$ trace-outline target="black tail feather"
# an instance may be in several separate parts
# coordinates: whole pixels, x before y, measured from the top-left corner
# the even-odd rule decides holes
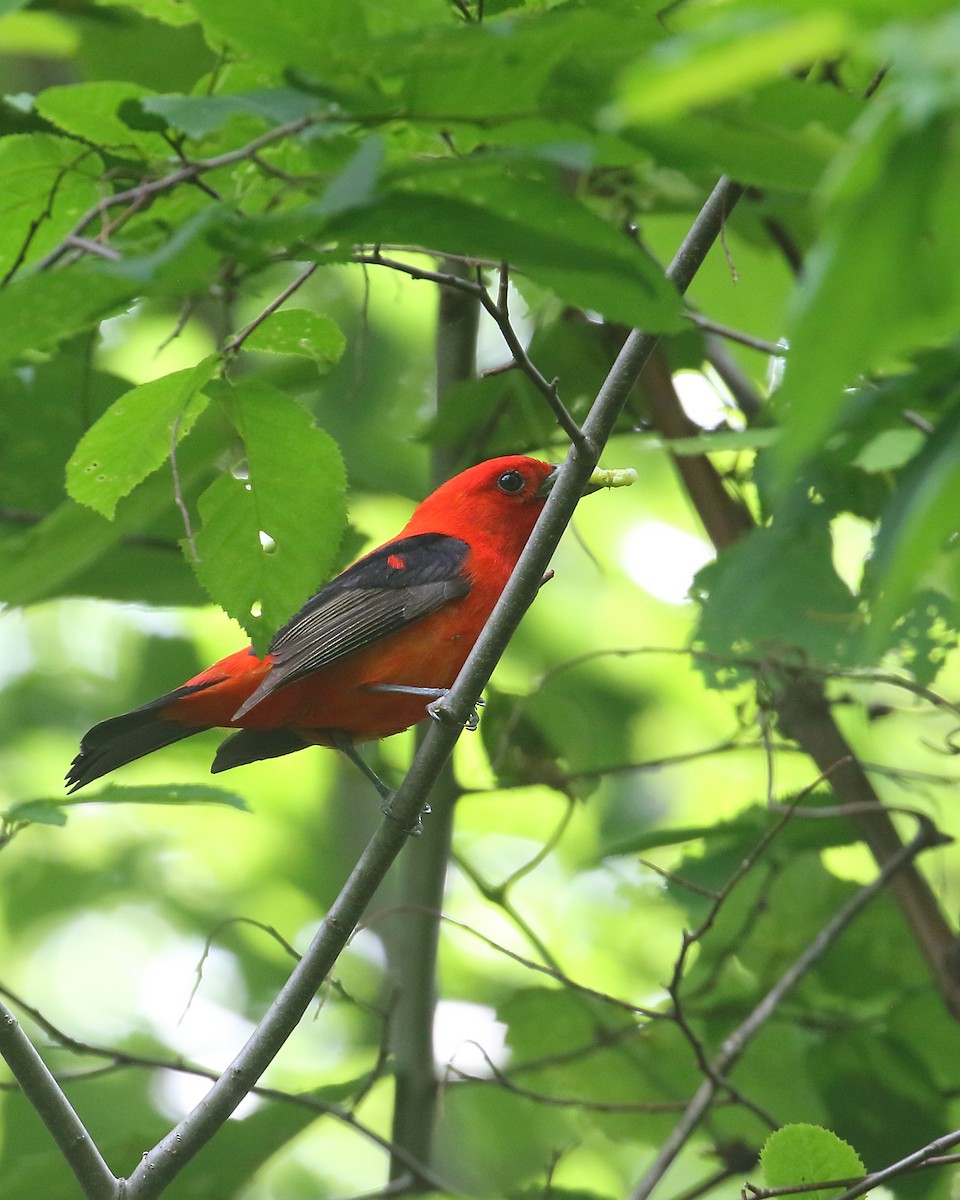
[[[195,692],[204,690],[220,680],[215,679],[196,685],[185,685],[131,712],[102,721],[88,730],[81,740],[80,751],[73,761],[65,778],[70,794],[117,768],[154,751],[202,731],[206,727],[162,719],[156,715],[158,711]]]
[[[221,743],[211,767],[211,773],[215,774],[235,767],[262,760],[281,756],[301,750],[311,744],[303,737],[290,729],[269,729],[265,730],[241,729]]]

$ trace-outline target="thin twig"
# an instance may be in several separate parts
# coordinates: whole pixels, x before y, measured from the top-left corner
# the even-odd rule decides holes
[[[354,254],[354,261],[382,266],[406,274],[411,278],[468,292],[476,298],[497,326],[513,357],[510,365],[522,371],[547,401],[559,425],[567,435],[574,446],[583,452],[592,453],[591,449],[585,444],[583,431],[560,400],[557,380],[548,381],[532,361],[513,329],[507,304],[507,287],[508,277],[505,265],[501,263],[498,298],[495,302],[482,282],[467,279],[449,272],[439,272],[414,266],[396,259],[386,258],[378,247],[371,252],[358,252]]]
[[[548,381],[532,361],[514,329],[510,318],[508,301],[509,293],[509,275],[507,265],[503,263],[500,268],[498,298],[495,303],[485,287],[479,298],[482,306],[497,326],[517,365],[546,399],[560,427],[567,435],[573,445],[582,451],[589,451],[583,431],[560,400],[558,380]]]
[[[572,1108],[584,1111],[603,1113],[642,1113],[655,1114],[684,1111],[687,1101],[611,1101],[553,1095],[519,1085],[497,1067],[484,1047],[475,1041],[469,1040],[464,1044],[473,1046],[480,1054],[491,1073],[490,1077],[472,1075],[451,1062],[446,1065],[446,1073],[456,1075],[461,1081],[484,1085],[496,1085],[513,1094],[545,1106],[561,1108]]]
[[[58,1074],[54,1081],[57,1085],[69,1079],[88,1079],[127,1068],[167,1071],[213,1081],[219,1078],[219,1072],[179,1058],[173,1060],[104,1047],[73,1038],[48,1019],[37,1009],[0,984],[0,993],[12,1002],[57,1043],[60,1048],[74,1054],[110,1059],[105,1065],[81,1072]],[[390,1154],[406,1159],[408,1167],[440,1192],[450,1188],[424,1164],[356,1117],[352,1110],[327,1099],[308,1093],[293,1093],[274,1088],[257,1086],[249,1093],[260,1098],[297,1106],[331,1117],[353,1129],[364,1138]],[[96,1193],[97,1200],[108,1193]],[[118,1192],[115,1200],[123,1200]],[[8,1090],[1,1083],[0,1090]]]
[[[652,1020],[665,1018],[665,1014],[661,1011],[636,1005],[613,995],[581,983],[554,967],[537,962],[522,955],[497,942],[473,927],[445,914],[435,912],[431,915],[437,916],[445,925],[471,935],[489,948],[519,964],[526,969],[546,976],[565,987],[630,1014]],[[365,922],[362,928],[369,928],[381,920],[403,912],[407,909],[396,906],[376,914],[374,919]]]
[[[756,350],[762,353],[779,357],[785,357],[789,352],[788,346],[782,342],[774,343],[734,329],[716,322],[693,311],[687,311],[683,314],[699,328],[723,338]]]
[[[303,131],[319,119],[318,115],[308,115],[286,123],[266,132],[242,147],[211,158],[190,162],[161,178],[140,183],[133,187],[103,198],[83,214],[67,234],[36,266],[37,272],[49,269],[71,248],[76,248],[88,225],[112,208],[129,204],[140,206],[149,198],[172,189],[182,183],[193,181],[203,174],[251,158],[264,147]]]
[[[177,459],[177,444],[183,415],[181,411],[177,416],[173,424],[169,453],[173,490],[174,502],[181,515],[185,533],[185,538],[189,547],[191,562],[196,563],[200,560],[194,535],[189,511],[184,498]]]
[[[913,841],[900,847],[886,862],[875,880],[861,889],[834,915],[747,1017],[726,1039],[711,1062],[711,1071],[696,1092],[681,1120],[666,1140],[651,1167],[631,1194],[631,1200],[646,1200],[669,1169],[710,1106],[718,1089],[717,1078],[728,1073],[743,1053],[749,1043],[774,1012],[783,999],[886,885],[894,875],[924,850],[941,844],[941,836],[928,820],[922,819]],[[853,1200],[853,1196],[845,1196],[842,1200]]]
[[[222,352],[225,356],[236,352],[243,344],[246,339],[290,298],[313,274],[317,269],[320,263],[313,263],[303,271],[276,297],[239,333],[224,345]]]

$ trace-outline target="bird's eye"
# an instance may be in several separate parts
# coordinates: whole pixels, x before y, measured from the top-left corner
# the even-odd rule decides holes
[[[500,475],[497,481],[498,488],[503,492],[509,494],[517,494],[523,490],[526,482],[523,475],[518,470],[508,470]]]

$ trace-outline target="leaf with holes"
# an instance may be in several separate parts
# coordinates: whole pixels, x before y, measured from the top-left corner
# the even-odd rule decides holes
[[[312,358],[319,364],[332,364],[340,360],[346,344],[343,333],[332,319],[322,314],[303,309],[285,309],[273,315],[253,332],[243,343],[247,349],[276,354],[293,354]]]
[[[212,354],[194,367],[176,372],[139,386],[119,397],[84,435],[67,465],[66,480],[67,491],[73,499],[112,519],[118,502],[170,458],[175,444],[188,433],[208,402],[201,390],[210,380],[219,362],[218,356]]]
[[[264,650],[273,632],[320,586],[330,569],[345,526],[344,467],[334,440],[314,425],[308,412],[300,404],[265,384],[245,383],[233,390],[222,384],[217,390],[245,448],[245,468],[240,474],[222,474],[200,498],[200,512],[204,523],[196,539],[199,561],[193,565],[198,578],[214,600],[246,629],[258,651]]]

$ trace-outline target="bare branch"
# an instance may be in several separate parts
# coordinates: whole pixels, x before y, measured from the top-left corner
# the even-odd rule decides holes
[[[784,358],[789,352],[788,346],[784,343],[774,343],[734,329],[716,322],[693,311],[687,311],[684,315],[699,328],[707,332],[756,350],[765,354]]]
[[[84,248],[81,244],[88,225],[114,207],[133,205],[139,208],[149,199],[186,182],[194,182],[204,174],[253,157],[265,147],[301,132],[320,119],[318,115],[308,115],[278,126],[254,139],[245,146],[211,158],[189,162],[178,169],[158,179],[145,181],[133,187],[104,198],[85,212],[68,233],[36,266],[37,272],[49,269],[71,248]]]
[[[10,1010],[0,1000],[0,1051],[15,1077],[56,1143],[88,1200],[111,1200],[118,1195],[118,1181],[105,1162],[93,1140],[66,1096]]]
[[[223,347],[222,353],[226,356],[235,352],[243,345],[244,341],[310,278],[316,270],[319,264],[313,263],[303,271],[276,297],[265,307],[261,313]]]
[[[726,1074],[736,1063],[752,1039],[776,1010],[780,1003],[824,953],[899,871],[925,850],[942,843],[942,837],[928,820],[922,818],[915,838],[890,856],[874,881],[857,892],[827,923],[747,1017],[726,1039],[710,1064],[710,1071],[691,1101],[683,1117],[665,1142],[651,1167],[631,1194],[631,1200],[646,1200],[669,1169],[710,1106],[718,1089],[717,1078]]]

